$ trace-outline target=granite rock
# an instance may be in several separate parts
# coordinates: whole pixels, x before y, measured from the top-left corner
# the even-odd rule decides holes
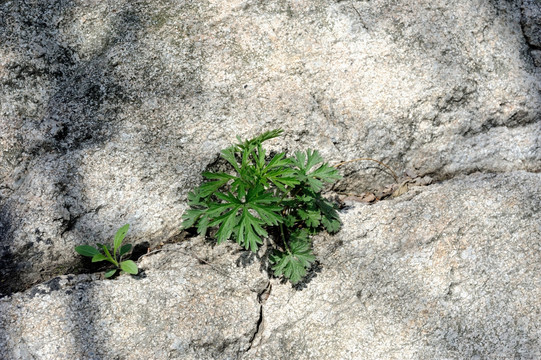
[[[400,197],[370,205],[361,203],[341,213],[344,229],[335,237],[319,237],[315,244],[320,262],[319,268],[302,291],[273,281],[271,295],[263,306],[262,323],[253,347],[246,355],[246,359],[475,359],[499,359],[504,358],[537,359],[541,357],[540,327],[541,311],[541,219],[539,215],[541,208],[541,174],[517,172],[502,175],[476,174],[425,187],[417,187]]]
[[[213,247],[200,238],[166,246],[159,252],[145,256],[138,262],[144,272],[137,277],[125,276],[105,281],[89,275],[63,276],[0,300],[0,359],[73,359],[77,358],[172,359],[498,359],[506,358],[535,359],[541,358],[541,265],[539,261],[541,254],[541,174],[518,171],[505,174],[473,174],[431,185],[414,187],[401,196],[371,204],[358,202],[340,212],[345,227],[335,236],[318,236],[314,242],[319,263],[313,268],[304,282],[296,286],[270,278],[264,262],[231,243]]]
[[[37,0],[31,1],[2,1],[0,11],[0,293],[14,292],[59,274],[80,271],[81,261],[72,248],[83,243],[108,242],[120,225],[131,223],[128,241],[150,248],[178,234],[187,192],[202,180],[200,175],[238,135],[245,137],[276,127],[285,128],[285,136],[270,145],[275,150],[292,151],[308,147],[318,148],[331,163],[362,157],[380,159],[400,173],[407,169],[441,180],[475,172],[540,171],[541,156],[539,114],[541,107],[539,69],[534,66],[536,23],[535,2],[509,1],[424,0],[408,3],[387,0],[361,1],[304,0],[300,1],[158,1]],[[370,162],[357,162],[343,168],[345,179],[335,190],[360,192],[386,185],[393,178],[382,168]]]
[[[165,246],[159,253],[142,258],[139,265],[142,271],[138,276],[121,276],[113,280],[102,280],[96,275],[67,275],[56,277],[27,291],[0,300],[0,358],[9,359],[232,359],[249,349],[253,337],[257,330],[261,307],[257,295],[263,292],[268,282],[266,274],[259,271],[260,264],[253,261],[248,265],[236,267],[236,262],[242,255],[235,249],[224,247],[213,251],[203,242],[191,241],[178,246]]]

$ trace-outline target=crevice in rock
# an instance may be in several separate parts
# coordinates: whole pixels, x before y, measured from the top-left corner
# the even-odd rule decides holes
[[[260,330],[262,330],[263,316],[263,306],[264,305],[260,304],[259,311],[259,316],[258,320],[256,324],[256,329],[254,333],[252,335],[249,341],[249,345],[245,352],[248,352],[254,346],[254,342],[256,338],[260,334]]]
[[[506,119],[504,123],[498,122],[493,118],[489,118],[476,129],[470,128],[467,129],[461,133],[462,137],[466,139],[469,139],[482,134],[486,134],[490,132],[499,129],[510,129],[523,128],[535,123],[539,120],[534,116],[529,117],[527,112],[520,110],[515,112]]]
[[[355,184],[348,181],[348,176],[344,176],[344,179],[332,191],[337,195],[335,200],[339,205],[341,210],[347,207],[353,202],[374,203],[386,199],[391,199],[402,195],[413,187],[426,186],[434,183],[434,178],[427,174],[419,175],[408,169],[403,175],[398,178],[398,182],[379,187],[372,191],[368,190],[361,192],[353,185]]]
[[[532,53],[541,51],[540,35],[541,19],[541,10],[538,8],[534,8],[540,6],[528,0],[524,0],[520,2],[521,17],[520,24],[522,34],[524,38],[524,43],[528,46],[534,65],[538,67],[541,66],[539,58]]]
[[[249,345],[245,351],[246,352],[250,351],[254,347],[259,345],[260,341],[261,334],[263,330],[264,326],[263,321],[264,320],[263,311],[264,304],[270,295],[272,287],[271,283],[272,282],[268,281],[266,287],[262,291],[258,293],[257,298],[260,305],[259,308],[259,316],[256,324],[256,328],[249,341]]]

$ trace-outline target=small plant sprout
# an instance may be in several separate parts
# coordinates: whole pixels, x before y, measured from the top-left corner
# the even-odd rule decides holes
[[[96,248],[89,245],[84,245],[75,247],[75,251],[81,255],[91,257],[93,262],[107,261],[113,264],[116,268],[108,271],[104,274],[106,279],[114,275],[118,270],[135,275],[138,273],[138,268],[135,262],[131,260],[122,260],[125,255],[131,250],[132,246],[131,244],[121,245],[129,228],[129,224],[126,224],[119,229],[115,235],[114,240],[113,247],[97,243]]]
[[[317,150],[296,151],[290,158],[284,153],[269,155],[262,145],[265,141],[279,136],[283,130],[272,130],[264,133],[250,140],[243,141],[238,137],[239,143],[222,151],[220,156],[229,164],[230,170],[226,172],[205,172],[201,175],[208,180],[188,194],[188,203],[190,207],[183,215],[183,228],[196,227],[199,234],[205,235],[208,228],[217,228],[215,235],[218,244],[230,239],[234,240],[246,249],[256,252],[265,238],[273,238],[274,252],[269,257],[275,276],[284,276],[294,284],[298,282],[306,275],[306,271],[315,260],[309,236],[323,230],[336,234],[341,225],[338,214],[333,204],[323,197],[321,193],[325,183],[330,184],[341,178],[337,170],[324,162]]]

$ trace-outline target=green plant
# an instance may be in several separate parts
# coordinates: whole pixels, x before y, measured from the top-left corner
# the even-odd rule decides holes
[[[108,278],[114,275],[118,269],[127,273],[136,275],[138,272],[138,268],[135,262],[131,260],[126,260],[122,261],[122,258],[131,250],[132,246],[131,244],[121,245],[129,228],[129,224],[126,224],[117,231],[114,238],[113,247],[97,243],[96,248],[88,245],[84,245],[75,247],[75,251],[81,255],[91,257],[93,262],[107,261],[113,264],[117,268],[107,271],[104,276]]]
[[[270,238],[269,232],[273,235],[275,248],[269,258],[276,276],[285,276],[294,284],[301,280],[315,259],[312,250],[310,235],[325,229],[330,233],[338,232],[341,225],[338,214],[333,205],[321,195],[324,183],[332,183],[341,178],[337,170],[324,162],[318,151],[308,149],[306,152],[296,151],[293,157],[287,157],[285,153],[280,153],[270,156],[262,146],[263,142],[279,136],[283,131],[278,129],[266,132],[250,140],[243,141],[238,137],[239,143],[222,151],[221,156],[231,167],[230,172],[205,172],[201,175],[208,180],[188,194],[188,203],[190,207],[183,215],[182,228],[187,229],[195,226],[199,234],[206,234],[208,228],[218,228],[215,234],[218,244],[230,239],[234,240],[246,249],[256,252],[263,242],[262,238]]]

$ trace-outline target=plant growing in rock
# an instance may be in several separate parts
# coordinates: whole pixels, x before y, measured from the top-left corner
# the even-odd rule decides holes
[[[97,243],[96,248],[89,245],[84,245],[75,247],[75,251],[81,255],[91,257],[93,262],[107,261],[113,264],[116,268],[108,271],[104,274],[106,279],[112,276],[119,270],[135,275],[138,273],[138,268],[135,262],[131,260],[122,260],[131,249],[133,245],[129,244],[121,245],[129,228],[129,224],[126,224],[117,231],[114,238],[113,247]]]
[[[278,129],[266,132],[250,140],[243,141],[238,137],[239,143],[222,151],[221,156],[231,167],[230,172],[205,172],[201,175],[208,180],[188,194],[188,203],[190,207],[183,215],[182,227],[186,229],[196,227],[199,234],[205,234],[209,228],[217,228],[215,235],[218,244],[230,239],[234,240],[246,249],[256,252],[263,242],[262,238],[270,238],[269,233],[273,235],[275,248],[270,258],[275,276],[285,276],[294,284],[300,281],[315,259],[312,250],[310,236],[324,229],[331,233],[337,232],[341,225],[338,214],[333,205],[321,195],[324,183],[332,183],[341,178],[337,170],[324,162],[318,151],[309,149],[304,152],[298,151],[290,158],[284,152],[269,156],[261,144],[278,136],[284,131]]]

